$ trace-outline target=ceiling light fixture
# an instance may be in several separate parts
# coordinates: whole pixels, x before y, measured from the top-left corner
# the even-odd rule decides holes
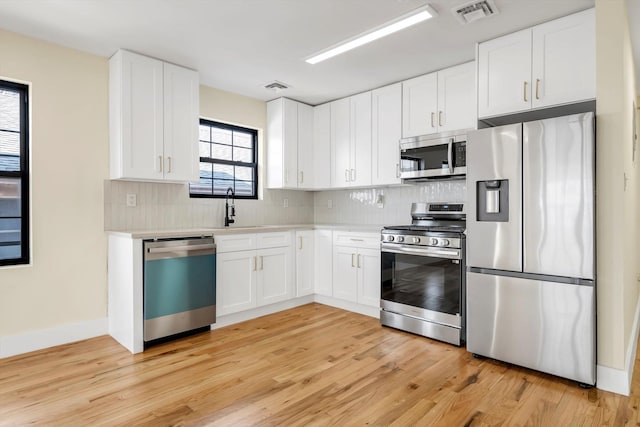
[[[411,12],[366,32],[356,36],[323,51],[307,59],[306,62],[310,64],[315,64],[350,50],[386,36],[436,16],[438,15],[428,4]]]

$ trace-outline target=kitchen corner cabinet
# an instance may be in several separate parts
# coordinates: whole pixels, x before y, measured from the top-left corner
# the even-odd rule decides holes
[[[372,90],[372,185],[381,185],[400,184],[399,165],[399,141],[402,136],[402,83],[398,83]]]
[[[312,294],[314,293],[314,230],[295,231],[296,257],[296,296],[299,297]]]
[[[337,188],[343,187],[371,185],[371,165],[372,161],[371,150],[372,122],[371,91],[331,102],[331,147],[332,187]]]
[[[313,156],[313,124],[314,112],[313,107],[296,101],[284,98],[280,98],[267,103],[267,188],[305,188],[310,189],[314,187],[313,176],[314,161]]]
[[[313,123],[313,168],[314,188],[319,189],[326,189],[331,187],[331,104],[327,103],[313,108],[314,112]]]
[[[333,241],[333,234],[332,230],[314,230],[314,290],[316,294],[333,297],[332,277],[333,265],[332,255]]]
[[[287,300],[293,297],[294,264],[291,243],[291,231],[280,233],[269,233],[225,235],[215,237],[217,245],[217,275],[216,279],[217,293],[217,315],[224,315],[238,312],[265,305]]]
[[[525,111],[581,101],[595,99],[595,9],[590,9],[545,23],[482,43],[478,44],[478,116],[482,118]]]
[[[407,80],[402,83],[402,137],[405,138],[450,131],[475,128],[476,122],[475,97],[475,62],[470,62]]]
[[[198,180],[199,76],[195,71],[120,49],[110,60],[109,94],[110,100],[110,179],[125,179],[151,181],[185,182]]]
[[[335,232],[333,239],[333,297],[375,307],[380,307],[380,264],[381,260],[379,246],[379,234],[365,234],[349,232]]]

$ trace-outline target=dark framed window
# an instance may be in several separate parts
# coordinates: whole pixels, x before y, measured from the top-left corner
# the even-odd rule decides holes
[[[257,130],[201,119],[199,135],[199,150],[200,154],[199,173],[200,178],[198,184],[190,184],[190,197],[225,198],[228,188],[232,188],[235,194],[235,198],[257,199],[258,171]]]
[[[0,266],[8,265],[29,264],[29,180],[28,141],[28,86],[0,80]]]

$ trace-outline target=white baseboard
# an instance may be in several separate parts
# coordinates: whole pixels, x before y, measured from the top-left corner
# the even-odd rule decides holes
[[[276,303],[236,313],[218,316],[216,318],[216,323],[211,326],[211,330],[220,328],[252,319],[292,308],[314,302],[314,295],[308,295],[277,303]]]
[[[625,369],[621,370],[601,365],[597,365],[597,381],[596,388],[609,391],[623,395],[630,396],[631,385],[637,350],[638,338],[640,330],[640,297],[637,303],[631,337],[627,348],[625,360]]]
[[[108,318],[104,318],[68,324],[51,328],[36,330],[14,335],[0,337],[0,359],[68,343],[108,334]]]
[[[315,302],[350,311],[376,318],[380,319],[380,308],[360,304],[340,299],[322,295],[315,294]]]

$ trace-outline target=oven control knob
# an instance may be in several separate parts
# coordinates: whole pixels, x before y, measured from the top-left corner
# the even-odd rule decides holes
[[[449,246],[450,242],[448,239],[443,239],[441,242],[442,246]]]
[[[398,242],[404,242],[404,237],[402,236],[398,236],[397,239]]]
[[[432,245],[437,246],[439,242],[437,238],[432,238],[430,242],[431,244]]]
[[[416,243],[420,243],[420,238],[418,237],[413,237],[412,240],[412,242],[418,244]]]
[[[387,239],[389,241],[394,241],[394,236],[388,236]]]

